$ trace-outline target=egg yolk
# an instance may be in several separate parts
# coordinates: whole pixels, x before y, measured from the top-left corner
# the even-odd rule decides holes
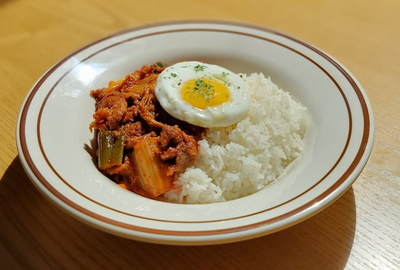
[[[182,99],[189,103],[195,107],[201,109],[222,104],[230,100],[230,92],[228,88],[223,84],[213,80],[204,78],[200,79],[193,79],[185,82],[181,90]]]

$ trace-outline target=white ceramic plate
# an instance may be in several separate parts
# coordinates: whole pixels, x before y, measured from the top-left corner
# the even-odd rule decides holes
[[[17,145],[22,164],[31,180],[44,195],[62,209],[81,221],[107,232],[137,240],[169,244],[191,245],[224,243],[248,239],[272,233],[303,221],[331,204],[347,190],[360,173],[367,161],[373,144],[374,126],[372,110],[364,90],[348,70],[324,52],[301,40],[273,30],[240,24],[216,22],[175,22],[141,27],[117,33],[88,45],[71,54],[49,69],[32,88],[21,109],[17,127]],[[278,182],[255,194],[230,202],[202,205],[185,205],[162,202],[145,198],[120,188],[97,170],[88,151],[93,137],[88,128],[94,112],[94,101],[89,95],[90,90],[106,86],[109,81],[121,78],[144,65],[160,61],[172,64],[182,60],[201,60],[228,68],[235,72],[249,73],[262,72],[308,107],[314,120],[317,136],[308,141],[306,157],[298,161],[289,173]]]

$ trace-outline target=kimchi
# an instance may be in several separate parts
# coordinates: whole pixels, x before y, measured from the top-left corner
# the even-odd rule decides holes
[[[110,81],[108,87],[92,90],[90,94],[95,100],[95,112],[93,116],[94,120],[90,125],[90,130],[96,132],[98,148],[96,152],[97,162],[99,170],[122,187],[141,195],[152,198],[158,197],[173,188],[173,183],[188,167],[192,166],[196,158],[198,147],[197,143],[204,129],[173,118],[159,104],[155,95],[155,88],[158,76],[166,67],[156,64],[155,65],[145,66],[122,79],[117,81]]]

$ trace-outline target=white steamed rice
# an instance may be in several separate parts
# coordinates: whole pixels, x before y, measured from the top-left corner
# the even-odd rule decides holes
[[[204,137],[199,143],[199,152],[194,166],[189,168],[174,183],[176,188],[163,195],[170,201],[192,203],[208,203],[232,200],[254,193],[277,180],[288,165],[299,156],[302,150],[305,131],[310,118],[307,108],[292,98],[289,93],[283,91],[268,78],[261,74],[253,74],[249,76],[243,75],[244,80],[248,83],[251,94],[251,109],[244,119],[232,126],[224,128],[209,128]]]

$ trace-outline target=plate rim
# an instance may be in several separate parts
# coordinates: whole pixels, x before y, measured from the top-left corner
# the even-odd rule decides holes
[[[63,195],[53,188],[46,180],[42,175],[45,183],[38,179],[37,172],[41,175],[34,162],[30,157],[24,140],[25,132],[25,122],[30,103],[43,82],[59,67],[66,61],[75,55],[98,43],[121,35],[146,29],[147,30],[161,26],[178,26],[193,24],[193,25],[208,24],[220,26],[248,28],[277,35],[295,42],[313,51],[322,56],[337,68],[340,72],[352,86],[353,88],[357,89],[356,93],[359,101],[363,101],[362,107],[364,119],[364,129],[363,136],[360,147],[355,158],[342,177],[343,181],[336,181],[335,184],[311,201],[292,211],[272,219],[274,224],[283,220],[288,216],[292,217],[296,214],[303,212],[316,203],[320,203],[325,202],[325,206],[320,208],[316,211],[307,214],[314,215],[324,209],[340,197],[343,193],[349,189],[366,164],[371,152],[374,138],[374,124],[372,108],[367,96],[361,85],[351,73],[342,65],[336,60],[320,49],[302,40],[282,32],[265,27],[236,22],[222,21],[198,20],[187,20],[183,21],[162,22],[153,24],[149,24],[126,29],[96,40],[80,48],[69,54],[46,71],[30,90],[21,108],[17,124],[17,140],[18,152],[24,168],[33,182],[38,181],[44,186],[40,187],[35,183],[39,189],[45,188],[50,192],[59,200],[66,205],[66,202],[55,195],[51,190],[56,191],[59,195],[63,197]],[[244,230],[249,231],[260,226],[271,223],[267,220],[251,225],[245,225],[246,228],[233,228],[216,231],[202,231],[200,235],[191,231],[188,233],[178,234],[174,231],[162,231],[159,235],[200,236],[209,236],[224,235],[239,232]],[[149,233],[154,234],[154,231],[142,230],[131,224],[123,224],[93,212],[91,218],[97,219],[110,225],[133,230],[140,233]],[[84,214],[90,211],[77,205],[77,208],[67,205],[77,211]],[[309,217],[304,215],[303,217],[293,220],[291,224],[286,224],[291,226]],[[326,200],[327,195],[339,192],[332,201]],[[76,203],[65,197],[63,198],[75,204]],[[350,178],[350,182],[344,185]],[[79,211],[79,209],[84,209],[84,211]],[[60,205],[59,201],[56,205]]]

